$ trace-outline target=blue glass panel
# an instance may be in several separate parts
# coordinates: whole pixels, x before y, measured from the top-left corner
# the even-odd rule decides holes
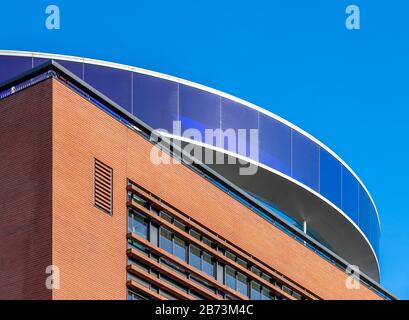
[[[202,267],[203,271],[211,276],[214,276],[214,263],[212,257],[208,254],[204,252],[202,254]]]
[[[164,228],[161,228],[160,231],[160,237],[159,239],[160,247],[170,253],[173,253],[172,247],[172,233],[168,230]]]
[[[359,190],[359,227],[367,237],[369,241],[370,237],[370,228],[371,206],[371,202],[369,197],[363,188],[360,185]]]
[[[260,113],[259,116],[259,154],[260,162],[288,175],[291,175],[291,129],[287,126],[270,117]]]
[[[131,101],[132,91],[132,73],[129,71],[120,70],[91,64],[84,64],[84,80],[89,84],[125,109],[130,112],[132,111]]]
[[[379,259],[379,250],[380,232],[380,228],[376,212],[373,206],[371,206],[371,238],[370,240],[373,247]]]
[[[179,101],[180,119],[182,123],[182,131],[193,128],[200,131],[202,142],[206,142],[214,145],[216,140],[210,141],[205,141],[205,130],[210,129],[214,130],[220,128],[220,116],[221,112],[220,105],[220,97],[202,90],[180,84]]]
[[[244,295],[244,296],[248,296],[248,288],[247,277],[240,273],[238,273],[237,276],[237,291]]]
[[[318,191],[318,187],[319,183],[318,179],[319,177],[319,146],[309,139],[303,135],[293,130],[292,141],[293,150],[292,151],[292,177],[308,186],[314,190]]]
[[[76,62],[60,60],[54,60],[57,62],[80,78],[83,79],[83,72],[84,64],[81,62]],[[49,60],[50,59],[38,58],[34,58],[34,65],[35,67]]]
[[[340,208],[341,206],[341,174],[342,166],[340,162],[334,157],[324,149],[320,148],[320,193],[329,200]]]
[[[174,241],[173,254],[179,258],[184,261],[186,261],[186,245],[184,241],[175,236],[174,239]]]
[[[233,129],[236,137],[236,150],[230,150],[227,138],[223,141],[225,149],[239,154],[244,156],[251,157],[254,161],[259,161],[259,158],[257,150],[258,139],[256,139],[255,143],[251,144],[254,140],[251,141],[250,136],[250,129],[258,129],[258,112],[250,108],[233,101],[223,98],[222,98],[221,121],[222,129],[225,133],[229,129]]]
[[[0,56],[0,84],[11,79],[32,68],[32,57],[16,57],[4,56]]]
[[[342,202],[341,209],[359,226],[359,193],[358,188],[359,186],[357,181],[353,175],[351,174],[349,170],[342,166]]]
[[[226,266],[225,275],[225,284],[229,287],[235,290],[236,290],[236,280],[235,273],[234,269],[228,266]]]
[[[137,73],[133,73],[133,114],[154,129],[164,129],[169,132],[173,132],[173,121],[178,121],[178,84],[174,82]]]
[[[251,300],[261,300],[261,287],[258,283],[252,282],[251,285]]]
[[[138,214],[132,214],[131,219],[129,222],[130,231],[137,234],[145,239],[147,239],[148,231],[148,227],[147,223],[144,218]]]
[[[201,270],[201,252],[199,248],[193,245],[190,245],[189,250],[189,264],[198,269]]]

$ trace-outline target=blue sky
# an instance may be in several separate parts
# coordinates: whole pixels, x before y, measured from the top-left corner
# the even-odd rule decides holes
[[[408,126],[409,108],[409,2],[400,0],[348,0],[272,0],[268,1],[230,0],[188,0],[78,1],[35,1],[3,2],[0,14],[0,48],[68,54],[124,63],[166,73],[201,83],[232,94],[261,106],[289,120],[312,134],[339,154],[363,180],[377,204],[382,224],[381,255],[381,284],[401,298],[409,299],[409,215],[407,210],[409,170]],[[361,31],[350,31],[345,28],[345,8],[352,3],[361,8]],[[51,31],[45,28],[45,7],[50,4],[59,5],[61,12],[61,30]]]

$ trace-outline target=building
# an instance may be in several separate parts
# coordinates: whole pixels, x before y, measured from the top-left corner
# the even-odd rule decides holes
[[[307,133],[286,121],[245,101],[194,83],[142,69],[88,59],[36,53],[1,51],[0,56],[0,189],[0,298],[7,299],[291,299],[395,299],[379,283],[378,247],[380,234],[380,221],[374,202],[361,180],[334,152]],[[257,157],[247,148],[233,152],[224,144],[205,143],[175,134],[174,122],[180,124],[182,131],[192,128],[205,136],[205,129],[257,129]],[[157,143],[152,134],[157,127],[169,131],[161,134],[162,155],[172,160],[170,164],[152,162],[152,151]],[[193,146],[226,161],[201,163],[194,154],[186,154],[185,146]],[[359,288],[348,287],[350,265],[359,267]],[[258,170],[243,176],[240,169],[252,166]],[[51,290],[45,286],[51,275],[56,282]],[[249,143],[250,136],[239,136],[238,141]]]

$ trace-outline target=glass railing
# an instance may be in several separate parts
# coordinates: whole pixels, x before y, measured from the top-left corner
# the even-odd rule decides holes
[[[322,146],[291,125],[273,117],[272,115],[250,106],[244,102],[229,96],[211,92],[176,80],[145,74],[135,68],[123,66],[122,68],[86,63],[86,59],[77,59],[73,61],[65,60],[56,60],[57,62],[119,105],[124,109],[154,129],[162,128],[172,133],[173,121],[181,121],[182,131],[194,127],[204,134],[204,129],[259,129],[258,139],[259,153],[257,160],[249,151],[250,147],[236,153],[248,157],[292,178],[323,196],[348,215],[367,237],[377,255],[379,250],[380,227],[376,210],[365,188],[348,168]],[[17,56],[0,56],[0,83],[45,62],[46,58],[34,57],[27,53],[27,57]],[[247,136],[246,145],[251,144]]]
[[[340,257],[326,248],[318,242],[295,227],[291,225],[269,208],[253,197],[235,186],[208,168],[196,163],[190,164],[185,164],[218,187],[245,205],[254,212],[263,217],[277,227],[299,242],[302,243],[321,256],[344,271],[350,265]],[[150,136],[149,133],[150,129],[138,123],[133,123],[131,118],[125,113],[115,107],[112,107],[108,101],[101,97],[96,93],[86,88],[81,84],[77,83],[75,79],[68,79],[67,74],[62,77],[55,72],[49,70],[42,72],[42,74],[40,69],[37,74],[27,79],[23,77],[20,83],[1,87],[0,95],[0,99],[5,98],[34,84],[49,78],[53,77],[57,78],[65,83],[82,96],[139,134],[149,140]],[[385,299],[395,299],[395,297],[382,288],[374,281],[361,272],[360,278],[363,283]],[[371,208],[369,197],[364,193],[363,198],[367,199],[365,206]],[[169,146],[169,150],[164,150],[170,153],[174,150],[175,146]],[[174,153],[179,156],[180,151]],[[0,71],[2,62],[0,58]]]

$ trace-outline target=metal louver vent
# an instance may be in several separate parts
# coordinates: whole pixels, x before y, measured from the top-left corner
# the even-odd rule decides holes
[[[98,208],[111,215],[112,215],[113,211],[113,202],[112,198],[113,190],[113,169],[100,161],[94,158],[94,205]]]

